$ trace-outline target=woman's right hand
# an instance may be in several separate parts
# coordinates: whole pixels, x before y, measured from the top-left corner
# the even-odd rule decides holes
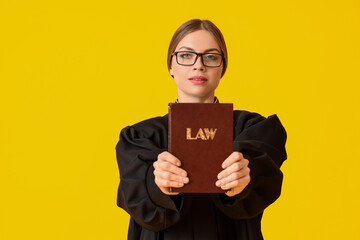
[[[165,151],[158,155],[158,160],[153,163],[154,169],[155,182],[162,192],[168,195],[177,195],[178,193],[173,192],[169,192],[169,188],[178,188],[189,182],[189,178],[187,177],[187,173],[184,169],[180,168],[181,164],[180,160],[170,153]]]

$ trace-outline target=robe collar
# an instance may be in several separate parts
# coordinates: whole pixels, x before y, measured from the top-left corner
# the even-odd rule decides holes
[[[214,100],[213,104],[214,103],[219,103],[218,99],[215,95]],[[175,103],[179,103],[178,99],[176,99]]]

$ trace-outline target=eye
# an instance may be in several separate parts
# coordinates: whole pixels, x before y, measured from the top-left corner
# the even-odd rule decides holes
[[[206,59],[211,61],[215,61],[219,59],[219,56],[215,54],[207,54],[206,57]]]
[[[194,56],[195,55],[189,52],[182,52],[178,54],[179,57],[183,59],[192,59]]]

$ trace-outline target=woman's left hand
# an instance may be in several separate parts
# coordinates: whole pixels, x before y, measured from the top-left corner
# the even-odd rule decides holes
[[[223,171],[218,174],[218,181],[216,182],[216,186],[220,187],[224,190],[228,190],[225,194],[230,197],[234,196],[242,192],[245,187],[249,184],[250,180],[250,170],[248,166],[249,160],[244,158],[242,153],[238,152],[233,152],[222,164]]]

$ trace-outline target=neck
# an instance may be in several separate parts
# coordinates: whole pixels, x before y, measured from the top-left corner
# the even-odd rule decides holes
[[[214,94],[212,94],[209,96],[200,97],[198,96],[180,96],[180,93],[178,97],[178,102],[181,103],[214,103]]]

